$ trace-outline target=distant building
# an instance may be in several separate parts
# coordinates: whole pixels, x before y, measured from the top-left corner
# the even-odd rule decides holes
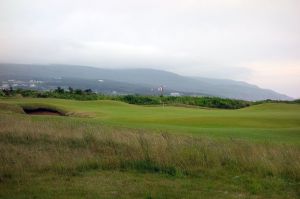
[[[43,81],[35,80],[30,80],[29,83],[34,84],[39,84],[43,83]]]
[[[9,88],[9,84],[2,84],[2,89],[6,89]]]
[[[170,97],[171,96],[177,97],[180,96],[180,93],[176,92],[172,92],[174,93],[170,93]]]

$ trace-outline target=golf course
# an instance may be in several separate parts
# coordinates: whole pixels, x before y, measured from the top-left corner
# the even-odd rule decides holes
[[[300,198],[300,105],[284,103],[264,103],[238,109],[222,109],[202,107],[190,107],[166,105],[135,105],[113,100],[94,100],[86,101],[46,98],[27,98],[10,97],[0,99],[0,198],[168,198]]]

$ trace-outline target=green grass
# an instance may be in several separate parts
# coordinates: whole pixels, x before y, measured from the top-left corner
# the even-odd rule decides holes
[[[297,198],[297,195],[292,195],[290,187],[282,187],[283,182],[279,180],[266,181],[259,183],[242,176],[231,176],[227,179],[218,180],[205,176],[200,178],[178,177],[172,177],[161,174],[141,173],[135,172],[113,171],[92,171],[76,176],[58,176],[54,174],[39,176],[32,175],[26,176],[28,180],[20,183],[18,189],[14,190],[10,189],[11,184],[7,184],[2,193],[3,198],[8,198],[12,199],[19,198],[41,198],[50,199],[55,198],[59,199],[72,198],[143,198],[147,199],[150,198],[193,198],[197,199],[201,198],[205,199],[210,198],[216,199],[223,198],[225,199],[240,198],[254,199],[259,198]],[[245,182],[251,187],[251,191],[247,192],[245,188],[241,188],[241,181]],[[272,186],[281,189],[277,196],[273,192]],[[263,195],[255,194],[262,191],[256,191],[264,189]]]
[[[283,104],[278,103],[274,104],[268,103],[237,110],[206,109],[196,108],[170,107],[150,107],[131,105],[125,103],[113,101],[79,101],[55,99],[32,99],[24,98],[22,99],[14,99],[0,100],[4,103],[17,104],[24,106],[45,106],[56,107],[60,110],[75,116],[81,117],[80,120],[86,119],[86,122],[93,123],[101,122],[102,124],[127,128],[134,128],[147,129],[157,131],[166,131],[176,133],[184,133],[196,135],[223,138],[252,139],[265,142],[270,141],[300,144],[300,104]],[[64,120],[67,118],[57,118],[57,120]]]
[[[138,106],[114,101],[80,101],[53,99],[10,98],[0,100],[0,198],[300,198],[300,104],[263,104],[237,110],[205,109],[198,108]],[[39,107],[56,109],[69,116],[36,116],[24,114],[22,107],[32,108]]]

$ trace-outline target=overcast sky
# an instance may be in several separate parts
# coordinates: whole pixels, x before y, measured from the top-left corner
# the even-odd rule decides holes
[[[300,98],[300,0],[294,0],[146,0],[19,0],[0,0],[0,62],[52,64],[53,63],[87,65],[106,68],[153,68],[171,71],[184,75],[234,79],[253,83],[263,88],[267,88],[296,97]]]

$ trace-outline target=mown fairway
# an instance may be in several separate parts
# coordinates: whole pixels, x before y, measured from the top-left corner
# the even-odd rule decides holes
[[[33,106],[46,106],[56,107],[75,116],[72,120],[77,119],[89,123],[96,123],[100,122],[101,124],[129,128],[149,129],[159,131],[166,131],[176,133],[187,133],[195,135],[203,135],[211,137],[253,139],[264,141],[275,141],[289,143],[296,143],[300,144],[300,105],[296,104],[263,104],[242,109],[234,110],[230,110],[199,108],[165,107],[159,106],[155,107],[151,107],[132,105],[120,102],[112,101],[79,101],[55,99],[23,99],[17,99],[3,100],[4,103],[17,104],[24,106],[32,105]],[[54,117],[58,120],[65,120],[70,118],[62,117]],[[41,117],[34,117],[37,119]]]
[[[300,198],[300,104],[263,104],[237,110],[230,110],[172,107],[151,107],[131,105],[113,101],[81,101],[50,99],[15,98],[15,99],[0,99],[0,198]],[[25,115],[21,107],[51,107],[66,113],[67,117],[61,116],[47,116]]]

